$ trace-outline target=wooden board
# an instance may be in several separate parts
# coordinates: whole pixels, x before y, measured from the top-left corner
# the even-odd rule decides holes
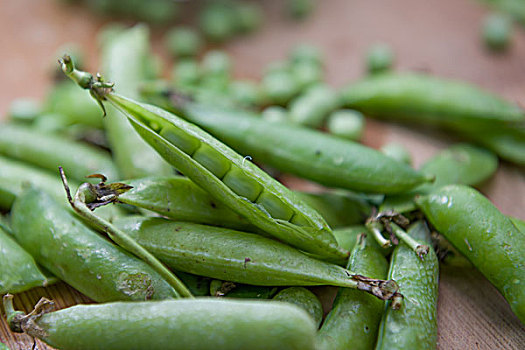
[[[437,75],[469,81],[525,105],[525,30],[517,28],[512,49],[504,55],[488,55],[480,45],[479,28],[488,11],[473,0],[385,0],[367,1],[330,0],[320,1],[314,16],[299,24],[288,20],[283,16],[282,1],[262,1],[267,16],[264,28],[254,35],[230,42],[226,48],[234,57],[236,77],[258,79],[265,65],[272,61],[285,59],[287,52],[295,43],[306,42],[319,46],[325,53],[327,81],[337,88],[362,76],[366,49],[373,43],[385,42],[391,45],[396,55],[398,70],[425,70]],[[7,0],[0,3],[0,38],[2,45],[0,64],[0,118],[4,116],[11,100],[20,97],[43,98],[51,82],[50,73],[55,66],[58,47],[67,42],[76,42],[88,51],[88,67],[95,71],[99,65],[95,43],[96,32],[106,21],[57,1]],[[503,297],[475,270],[445,270],[441,272],[438,313],[440,349],[522,349],[525,343],[525,329],[511,312]],[[376,121],[368,121],[364,143],[375,147],[394,140],[410,148],[416,166],[450,142],[438,136]],[[523,172],[508,164],[501,164],[498,174],[481,190],[505,213],[525,219],[525,177]],[[60,308],[89,300],[63,283],[45,289],[40,288],[18,295],[14,304],[27,312],[42,295],[54,299]],[[0,341],[5,342],[13,349],[30,349],[34,342],[26,335],[14,335],[9,332],[2,317],[0,324]],[[162,28],[153,32],[155,50],[163,55],[161,41]],[[323,297],[328,300],[333,297],[333,293],[322,292]],[[310,186],[297,182],[292,182],[293,187]],[[50,349],[38,341],[37,349]]]

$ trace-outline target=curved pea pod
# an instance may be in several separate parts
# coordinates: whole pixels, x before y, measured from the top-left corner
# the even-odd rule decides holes
[[[99,302],[122,300],[141,300],[175,298],[177,293],[166,282],[144,262],[111,243],[86,227],[66,209],[55,202],[46,194],[35,189],[29,189],[16,199],[11,212],[13,234],[18,243],[40,264],[62,280],[92,299]]]
[[[424,184],[416,188],[413,192],[399,195],[386,197],[384,203],[380,206],[380,211],[389,210],[394,210],[400,213],[406,213],[417,209],[414,201],[414,197],[417,193],[422,194],[428,193],[443,186],[451,184],[462,184],[474,186],[482,183],[491,177],[497,171],[498,165],[498,160],[494,153],[484,149],[468,144],[456,144],[444,150],[427,160],[422,166],[420,170],[427,174],[435,176],[435,181],[431,184]]]
[[[330,312],[327,316],[318,334],[319,342],[326,349],[336,350],[341,349],[371,349],[375,344],[382,313],[384,306],[382,302],[368,295],[346,288],[340,288]],[[355,240],[347,267],[357,273],[379,279],[386,279],[388,270],[388,263],[383,255],[383,251],[376,245],[373,239],[367,239],[365,235],[360,235]]]
[[[232,210],[241,215],[254,226],[284,242],[321,258],[336,261],[344,260],[349,253],[339,248],[328,225],[318,213],[297,198],[292,192],[245,158],[200,129],[168,112],[154,106],[139,103],[112,93],[105,97],[124,112],[135,129],[148,143],[171,164],[216,199],[221,201]]]
[[[44,287],[55,281],[47,276],[41,271],[30,254],[25,251],[13,238],[0,227],[0,294],[11,293],[18,293],[36,287]]]
[[[422,261],[407,245],[401,243],[394,250],[390,263],[389,278],[395,278],[404,297],[402,307],[398,310],[385,308],[378,335],[376,349],[435,349],[437,345],[437,308],[439,264],[435,253],[432,248]],[[430,232],[424,222],[418,221],[409,227],[408,234],[421,244],[430,244]]]
[[[131,126],[122,118],[117,115],[121,112],[108,105],[107,117],[103,120],[111,150],[121,178],[135,178],[156,175],[169,175],[173,173],[173,169],[136,134]],[[138,25],[130,29],[123,31],[107,41],[103,46],[104,73],[120,82],[119,91],[133,97],[137,96],[137,90],[140,83],[147,78],[146,63],[149,57],[148,28],[143,25]]]
[[[525,324],[525,242],[523,234],[516,227],[509,218],[503,215],[490,201],[477,191],[469,187],[461,185],[450,185],[436,190],[428,195],[417,198],[416,202],[418,206],[432,225],[480,271],[503,295],[518,318]]]
[[[0,126],[0,153],[8,157],[17,159],[51,171],[56,172],[59,166],[62,166],[72,178],[81,181],[88,175],[98,173],[103,174],[108,178],[116,180],[118,176],[109,154],[103,151],[84,144],[67,140],[60,136],[41,133],[33,129],[13,124],[4,124]]]
[[[264,286],[310,286],[319,285],[354,286],[356,282],[352,280],[352,272],[346,270],[341,267],[312,258],[291,247],[274,240],[255,234],[204,225],[172,221],[160,218],[130,217],[116,219],[114,224],[167,265],[176,270],[227,281]]]
[[[514,225],[520,232],[525,233],[525,221],[514,217],[510,217],[509,215],[509,218],[512,222]]]
[[[131,350],[148,349],[152,350],[189,349],[211,350],[219,347],[223,349],[282,349],[311,350],[315,349],[315,325],[308,315],[296,306],[274,302],[246,301],[205,298],[200,299],[139,302],[122,302],[93,305],[80,305],[34,317],[18,318],[11,316],[16,313],[10,303],[6,309],[12,328],[23,329],[29,335],[40,338],[53,347],[65,350]]]
[[[119,196],[120,202],[150,210],[177,221],[182,221],[214,225],[244,231],[252,232],[258,229],[241,216],[230,209],[221,202],[216,200],[189,179],[181,176],[174,176],[170,177],[154,177],[123,181],[134,188]],[[334,192],[318,193],[294,192],[297,197],[305,202],[318,212],[332,228],[350,225],[363,222],[370,212],[370,206],[364,199],[352,198],[344,194]]]
[[[309,290],[303,287],[291,287],[282,290],[273,297],[273,300],[290,303],[298,306],[306,311],[314,321],[318,328],[321,323],[323,318],[323,310],[322,305],[320,301],[316,295]]]
[[[516,122],[525,121],[525,113],[521,108],[494,95],[471,85],[461,82],[436,78],[428,75],[411,73],[407,74],[388,73],[372,76],[343,88],[341,95],[342,102],[347,107],[358,110],[373,117],[417,123],[425,123],[454,128],[460,126],[465,126],[471,129],[478,126],[499,125]]]
[[[390,158],[380,152],[357,143],[314,130],[286,123],[271,123],[261,119],[248,112],[214,108],[182,100],[176,107],[182,111],[183,117],[205,129],[240,153],[250,155],[256,162],[260,162],[289,173],[317,182],[326,186],[372,193],[397,193],[409,190],[431,179],[409,167]]]

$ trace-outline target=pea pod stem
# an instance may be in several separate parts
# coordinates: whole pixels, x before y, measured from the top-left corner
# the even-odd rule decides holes
[[[41,298],[30,313],[26,315],[26,314],[20,311],[15,311],[13,304],[13,294],[6,294],[3,298],[4,309],[7,321],[11,330],[16,333],[26,333],[32,336],[40,337],[46,332],[38,326],[35,322],[43,315],[53,310],[54,304],[52,301],[46,298]]]
[[[60,174],[67,196],[69,202],[73,209],[80,215],[100,228],[107,233],[111,240],[121,247],[135,255],[147,263],[169,283],[181,297],[193,298],[193,296],[186,286],[155,257],[125,233],[117,228],[107,221],[95,215],[87,204],[92,201],[94,195],[91,190],[91,184],[87,183],[80,186],[74,197],[72,197],[63,168],[59,167]],[[107,203],[111,200],[102,199],[102,202]]]
[[[384,238],[381,232],[382,226],[378,221],[372,220],[368,220],[366,224],[364,225],[366,226],[368,230],[377,242],[382,248],[388,248],[392,246],[392,242],[391,241]]]
[[[428,254],[429,250],[429,246],[419,243],[407,234],[406,231],[394,223],[389,223],[390,226],[397,237],[404,242],[417,254],[419,258],[423,260],[426,255]]]

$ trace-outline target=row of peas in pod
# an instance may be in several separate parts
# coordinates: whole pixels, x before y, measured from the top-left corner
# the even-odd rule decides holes
[[[478,143],[472,135],[491,130],[519,136],[525,117],[521,108],[467,84],[421,75],[384,72],[389,64],[338,92],[322,83],[322,62],[317,49],[302,45],[286,61],[269,67],[260,84],[252,84],[261,100],[244,104],[231,89],[231,60],[223,52],[208,52],[199,63],[192,61],[199,77],[190,83],[180,81],[180,71],[170,83],[156,81],[146,27],[138,26],[102,36],[101,77],[77,69],[69,56],[62,57],[60,69],[74,82],[60,81],[43,107],[25,102],[13,105],[9,121],[0,129],[0,204],[7,215],[2,220],[1,293],[17,293],[61,280],[99,304],[81,305],[53,312],[53,301],[42,299],[28,315],[14,309],[11,294],[3,299],[10,329],[39,338],[57,349],[187,349],[198,348],[315,349],[371,348],[382,349],[435,348],[437,336],[436,306],[439,263],[477,268],[501,292],[521,322],[525,321],[524,222],[504,215],[473,187],[484,183],[497,171],[498,156],[524,165],[507,154],[518,154],[523,143],[501,144],[508,136],[495,139],[484,148],[468,144],[455,144],[429,160],[418,170],[411,168],[405,151],[389,146],[383,153],[355,142],[358,136],[344,138],[319,130],[329,114],[349,115],[362,124],[364,115],[437,125]],[[318,193],[291,191],[255,164],[311,180],[328,188]],[[334,304],[324,308],[310,287],[327,285],[340,287]],[[284,117],[269,119],[267,106],[281,107]],[[443,92],[432,96],[413,93],[423,88]],[[346,123],[331,121],[336,132]],[[77,114],[91,113],[85,120]],[[311,107],[293,107],[310,102]]]

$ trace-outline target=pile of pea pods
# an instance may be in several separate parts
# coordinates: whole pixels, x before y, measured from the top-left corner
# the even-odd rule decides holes
[[[64,78],[53,89],[42,106],[24,99],[12,104],[8,121],[0,127],[0,208],[4,214],[0,221],[0,285],[6,317],[12,331],[38,338],[57,349],[377,349],[436,349],[439,264],[476,268],[501,292],[518,318],[525,324],[525,221],[505,216],[475,188],[496,173],[499,158],[525,166],[525,113],[520,107],[468,84],[423,75],[390,73],[394,57],[387,46],[372,47],[368,56],[368,77],[337,91],[324,84],[321,54],[316,48],[304,45],[293,49],[288,60],[270,65],[260,82],[232,81],[230,58],[221,51],[209,51],[199,63],[195,56],[199,50],[174,51],[177,58],[171,81],[160,81],[151,55],[147,27],[139,25],[128,29],[115,29],[101,34],[101,74],[93,75],[74,65],[82,59],[64,55],[58,68]],[[418,124],[431,124],[450,131],[469,142],[452,145],[414,170],[407,151],[392,144],[379,151],[360,144],[366,116]],[[14,310],[13,294],[63,281],[97,303],[56,310],[53,301],[42,298],[30,314]],[[291,190],[275,179],[283,172],[326,186],[324,191],[314,193]],[[339,286],[333,305],[325,310],[312,286]]]

